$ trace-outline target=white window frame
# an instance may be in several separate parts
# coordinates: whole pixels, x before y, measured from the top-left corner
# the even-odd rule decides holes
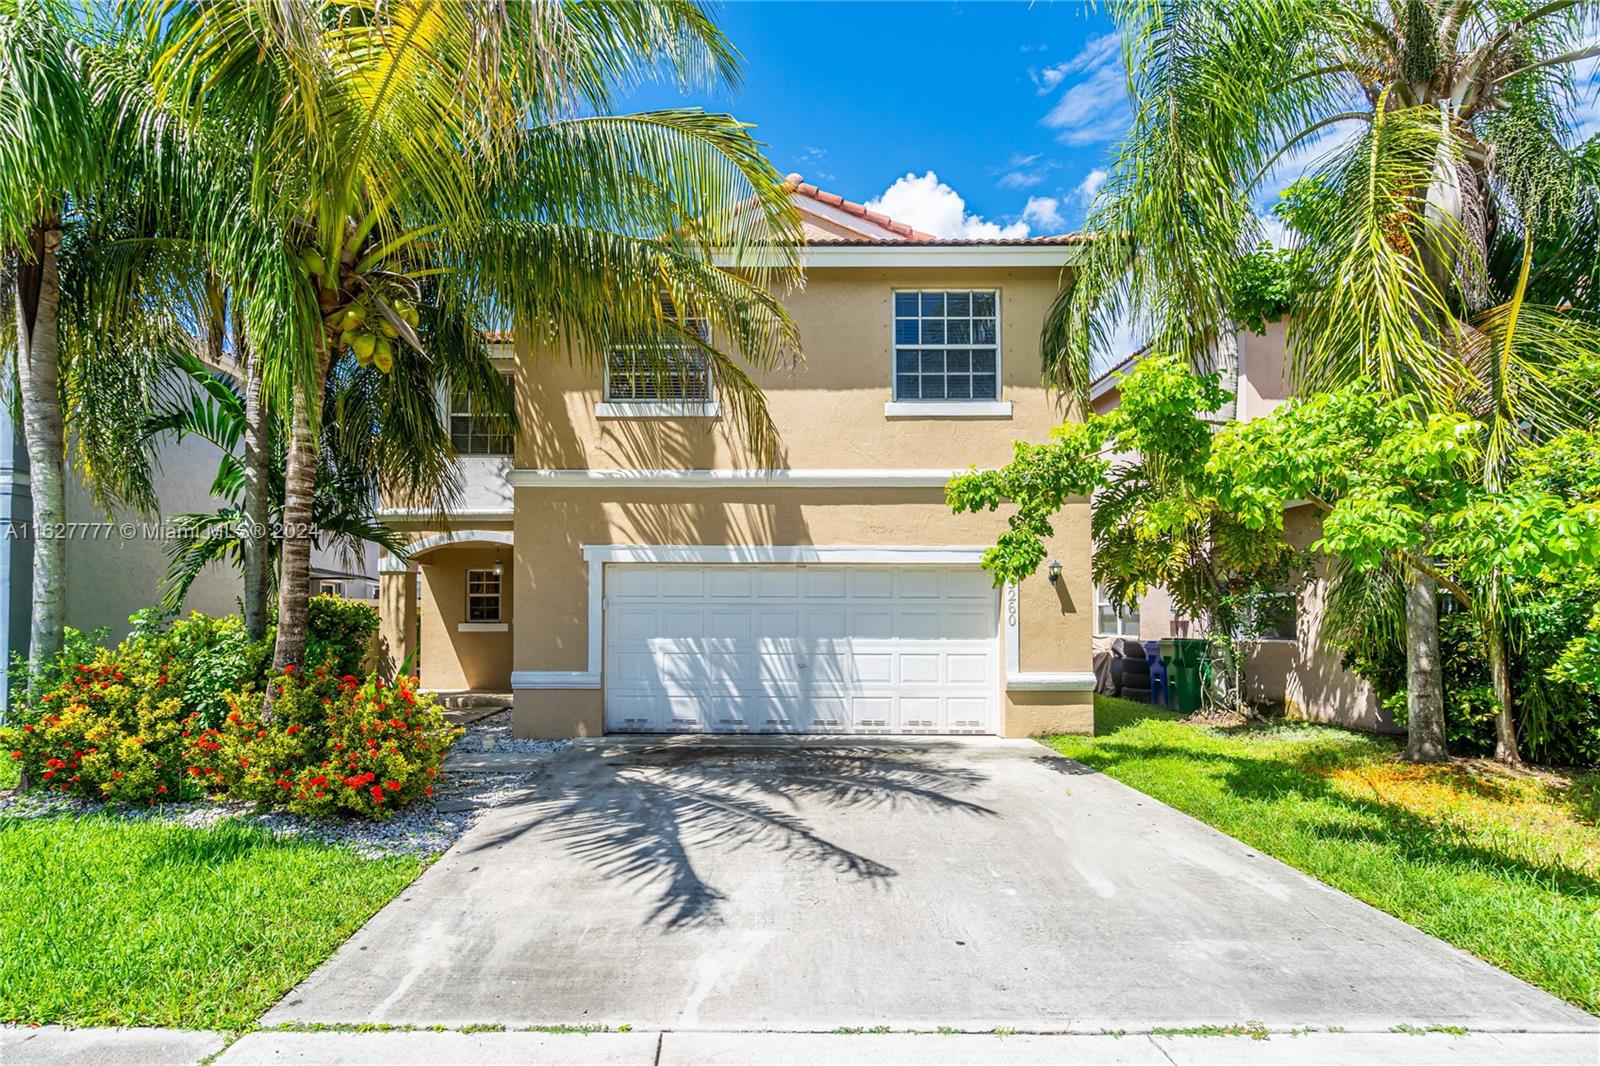
[[[318,595],[331,595],[343,597],[344,593],[344,582],[336,580],[320,580],[318,587]]]
[[[645,344],[614,344],[606,346],[600,402],[595,405],[595,415],[600,418],[664,419],[675,418],[715,418],[720,416],[720,405],[717,399],[714,366],[710,358],[687,344],[675,347],[684,358],[705,358],[706,395],[699,399],[645,399],[613,398],[612,393],[612,360],[614,352],[637,351],[650,346]],[[697,330],[703,340],[710,341],[709,328],[702,319],[688,319],[690,330]],[[669,350],[675,346],[668,342],[656,346]]]
[[[1003,290],[998,287],[954,288],[918,287],[892,289],[888,324],[890,360],[890,399],[884,406],[885,417],[891,419],[924,418],[1011,418],[1014,405],[1004,400],[1003,359]],[[919,297],[919,311],[917,321],[921,322],[920,297],[925,293],[947,294],[952,292],[993,294],[995,303],[995,339],[993,343],[995,359],[995,389],[993,397],[960,399],[901,399],[896,396],[898,372],[898,347],[947,349],[970,349],[989,346],[966,343],[921,344],[900,345],[894,336],[897,316],[895,305],[900,295],[914,293]]]
[[[1135,608],[1131,611],[1111,600],[1097,583],[1094,587],[1095,601],[1095,636],[1139,639],[1141,621],[1139,608]],[[1102,612],[1106,609],[1114,610],[1117,621],[1117,629],[1113,631],[1102,628]],[[1131,622],[1131,632],[1129,628]]]
[[[466,569],[465,578],[465,613],[462,625],[500,625],[504,623],[503,584],[503,573],[492,567],[475,567]],[[474,599],[485,600],[493,599],[494,608],[493,617],[473,618],[473,603]],[[494,585],[494,592],[473,591],[475,575],[491,575]]]
[[[454,391],[451,385],[447,382],[440,385],[440,405],[446,433],[455,448],[455,435],[453,429],[453,419],[459,415],[454,406]],[[507,429],[506,451],[456,451],[458,458],[477,458],[481,459],[510,458],[514,453],[516,441],[514,431]],[[514,368],[509,357],[497,353],[492,356],[496,365],[495,369],[506,381],[507,386],[511,393],[514,407],[516,396],[516,384]],[[460,417],[474,418],[483,417],[471,413],[470,408],[467,412],[461,413]],[[469,429],[469,441],[474,434]]]

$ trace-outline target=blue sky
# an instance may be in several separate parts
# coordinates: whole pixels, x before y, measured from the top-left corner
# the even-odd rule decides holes
[[[1073,230],[1082,220],[1084,204],[1102,176],[1108,149],[1128,122],[1120,53],[1112,23],[1103,10],[1066,0],[935,3],[762,2],[735,0],[716,9],[719,22],[746,59],[744,86],[737,91],[686,99],[752,121],[780,172],[799,172],[809,181],[941,236],[1009,236]],[[1600,131],[1600,63],[1589,62],[1581,72],[1580,133]],[[1295,153],[1262,193],[1267,200],[1327,149],[1324,143]],[[650,86],[623,102],[629,107],[679,106],[687,101],[669,86]]]
[[[776,167],[857,201],[880,199],[888,214],[945,236],[1058,232],[1081,221],[1082,184],[1100,168],[1110,142],[1126,127],[1127,112],[1113,27],[1104,12],[1071,2],[855,3],[746,2],[718,7],[718,21],[745,57],[745,84],[738,92],[688,100],[753,122]],[[625,102],[630,107],[674,106],[685,101],[673,89],[653,85]]]

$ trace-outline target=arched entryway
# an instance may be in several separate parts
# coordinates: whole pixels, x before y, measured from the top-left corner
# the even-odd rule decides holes
[[[513,534],[508,530],[469,529],[426,535],[412,542],[407,559],[387,555],[380,563],[381,601],[386,636],[397,662],[414,654],[414,671],[424,688],[445,692],[510,692],[514,608],[511,575]]]

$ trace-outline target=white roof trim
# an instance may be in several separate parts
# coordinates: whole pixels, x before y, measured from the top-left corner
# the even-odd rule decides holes
[[[805,269],[837,267],[928,267],[951,268],[984,267],[1061,267],[1080,263],[1083,253],[1082,245],[1063,244],[1011,245],[944,245],[905,240],[901,241],[867,241],[859,244],[809,245],[801,252]],[[730,268],[779,265],[778,258],[753,252],[741,257],[716,256],[716,266]]]
[[[813,488],[890,487],[942,488],[951,478],[968,470],[955,468],[747,469],[652,469],[608,468],[556,469],[518,468],[507,474],[508,484],[520,488],[543,488],[655,487],[696,488],[742,486],[768,488],[801,487]]]

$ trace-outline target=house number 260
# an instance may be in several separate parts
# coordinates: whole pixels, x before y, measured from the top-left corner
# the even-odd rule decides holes
[[[1008,585],[1007,594],[1007,625],[1015,627],[1018,623],[1019,617],[1019,606],[1017,585]]]

